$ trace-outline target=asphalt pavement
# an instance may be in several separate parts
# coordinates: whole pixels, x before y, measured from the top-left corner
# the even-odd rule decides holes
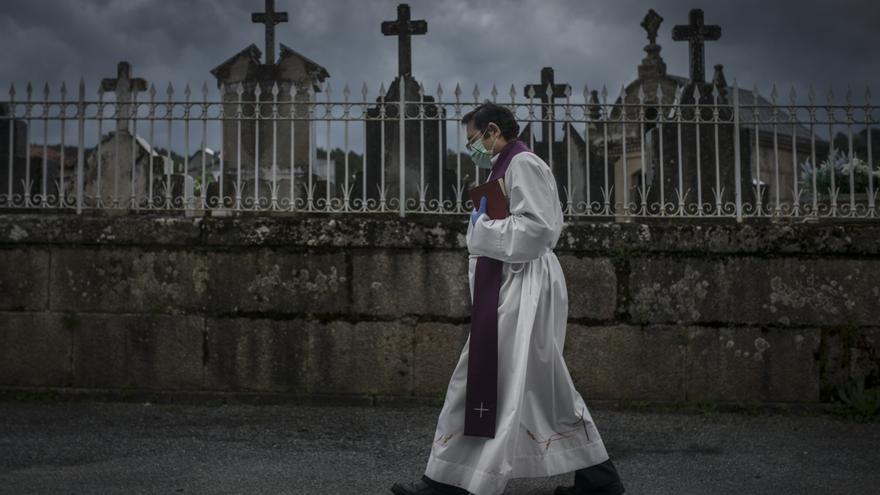
[[[427,459],[439,408],[426,406],[159,405],[146,403],[61,402],[54,403],[0,402],[0,493],[7,494],[167,494],[388,494],[392,482],[419,479]],[[771,414],[658,412],[597,407],[591,411],[629,494],[880,494],[880,425],[842,420],[826,414]],[[556,485],[572,483],[572,474],[547,478],[513,479],[505,494],[550,495]]]

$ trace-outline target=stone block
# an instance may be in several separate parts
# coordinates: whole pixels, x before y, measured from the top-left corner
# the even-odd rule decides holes
[[[71,371],[70,366],[72,334],[76,321],[64,315],[41,313],[0,313],[0,383],[5,385],[28,386],[67,386],[70,382]]]
[[[819,398],[819,366],[816,357],[819,346],[820,338],[818,329],[777,329],[769,330],[757,328],[707,328],[693,327],[688,329],[688,343],[686,384],[688,400],[710,400],[744,402],[816,402]]]
[[[590,399],[618,399],[672,401],[684,400],[684,380],[686,337],[678,328],[661,326],[653,327],[616,326],[592,327],[569,324],[564,351],[564,357],[576,387],[588,403]]]
[[[202,310],[208,285],[208,272],[204,256],[197,253],[173,250],[148,251],[133,248],[108,250],[100,249],[61,249],[53,253],[50,292],[50,307],[57,311],[74,311],[116,313],[154,313]]]
[[[875,324],[880,300],[880,282],[876,277],[860,276],[860,274],[880,273],[880,261],[867,259],[852,260],[832,259],[763,258],[683,259],[651,258],[635,258],[631,263],[629,286],[631,297],[629,310],[634,322],[665,323],[729,322],[750,325],[773,324],[805,326],[845,324],[866,325]]]
[[[89,314],[76,316],[81,320],[73,332],[73,378],[75,386],[87,388],[116,388],[128,386],[128,354],[129,328],[138,321],[138,317],[133,315]]]
[[[441,251],[383,251],[356,252],[352,254],[354,311],[361,314],[398,316],[409,315],[455,317],[470,317],[470,291],[468,279],[468,255],[459,252]]]
[[[49,255],[48,251],[33,249],[2,249],[0,253],[0,310],[12,310],[35,311],[47,309],[49,276]]]
[[[434,397],[443,397],[447,389],[450,379],[459,359],[461,352],[468,337],[470,328],[469,324],[456,325],[443,323],[430,322],[418,324],[415,329],[414,339],[413,383],[415,395]]]
[[[202,387],[204,375],[203,369],[204,321],[201,317],[164,315],[132,318],[126,322],[129,331],[127,348],[129,384],[136,388],[178,389],[197,389]]]
[[[600,321],[613,320],[617,303],[617,279],[615,269],[611,260],[607,258],[578,257],[573,255],[565,254],[559,256],[559,261],[564,273],[569,302],[569,318],[586,318]]]
[[[206,387],[212,389],[305,393],[307,384],[306,375],[307,368],[308,332],[307,322],[298,319],[285,321],[263,319],[236,318],[210,318],[206,321],[207,333],[207,348]]]
[[[309,392],[315,394],[355,394],[412,395],[413,325],[394,321],[361,322],[356,325],[338,320],[325,323],[315,323],[309,326],[308,374]]]
[[[212,253],[207,256],[210,276],[209,299],[210,309],[216,312],[245,311],[292,314],[307,313],[346,313],[350,307],[346,263],[344,254],[321,254],[281,252],[263,248],[252,252],[232,253]]]

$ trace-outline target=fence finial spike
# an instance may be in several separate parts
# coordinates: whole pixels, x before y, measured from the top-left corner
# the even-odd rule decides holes
[[[60,93],[63,100],[66,96],[67,92],[66,81],[62,81],[60,88]]]
[[[439,99],[442,97],[443,93],[442,84],[438,82],[438,86],[436,92],[438,99]]]
[[[641,83],[638,89],[637,96],[639,103],[644,103],[645,96],[644,87]]]
[[[49,99],[48,98],[50,94],[50,88],[48,82],[45,82],[44,84],[43,95],[45,99]]]
[[[424,97],[425,93],[425,89],[423,84],[420,81],[419,85],[418,94],[420,98]]]
[[[533,99],[535,96],[535,90],[534,86],[530,85],[529,85],[527,89],[526,95],[529,99]]]
[[[815,91],[813,86],[811,82],[808,86],[808,91],[807,95],[808,97],[808,101],[812,107],[813,103],[814,105],[815,97]]]
[[[607,87],[604,83],[603,85],[601,95],[603,99],[603,102],[607,102],[607,98],[608,94]]]
[[[511,98],[515,98],[517,93],[516,94],[516,89],[514,85],[512,83],[509,91],[509,95]]]
[[[361,92],[363,96],[365,102],[368,95],[368,88],[366,82],[364,81],[362,85]]]
[[[201,90],[206,99],[209,91],[209,89],[206,81],[203,81],[203,84]]]
[[[384,82],[380,84],[379,92],[379,96],[380,98],[384,98],[386,94],[386,90],[384,86]]]
[[[478,101],[480,96],[480,92],[477,84],[475,84],[474,89],[472,94],[476,102],[477,101]]]
[[[852,91],[850,86],[848,86],[845,95],[845,100],[848,106],[852,106]]]
[[[775,83],[773,83],[770,95],[771,101],[775,106],[776,102],[778,95],[777,87]]]
[[[792,84],[790,88],[789,95],[790,104],[793,106],[796,104],[797,100],[797,94],[794,85]]]
[[[273,97],[277,97],[277,96],[279,93],[279,87],[277,81],[274,81],[273,84],[271,92],[273,96]]]
[[[492,88],[490,92],[490,94],[493,98],[497,97],[498,93],[498,91],[495,83],[493,83]]]
[[[343,95],[346,99],[347,98],[349,97],[351,93],[348,83],[347,82],[344,86],[343,91]]]
[[[188,99],[191,95],[191,88],[189,82],[187,82],[185,86],[184,93],[184,94]]]
[[[586,101],[588,101],[589,97],[589,89],[587,84],[584,84],[583,91],[583,93],[582,93],[585,100]]]
[[[870,106],[870,104],[872,96],[870,85],[866,85],[865,96],[866,105]]]
[[[262,94],[262,91],[261,84],[257,83],[255,86],[254,90],[254,94],[257,100],[259,100],[259,96],[263,95]]]
[[[28,81],[26,87],[26,94],[28,99],[30,99],[32,95],[33,91],[33,89],[32,85],[30,81]]]
[[[151,99],[154,99],[157,92],[155,85],[151,83],[149,92]]]
[[[456,83],[456,86],[453,92],[455,97],[458,98],[459,98],[462,92],[460,85],[460,83]]]
[[[10,83],[10,88],[8,92],[8,95],[9,93],[11,99],[15,97],[16,92],[14,87],[14,83]]]

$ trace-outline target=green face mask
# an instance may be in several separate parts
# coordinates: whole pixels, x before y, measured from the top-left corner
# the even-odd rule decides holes
[[[474,144],[469,145],[470,153],[473,162],[478,168],[491,169],[493,165],[491,159],[494,154],[485,148],[482,142],[482,137],[485,133],[485,130],[476,141]],[[493,149],[496,142],[493,140]]]

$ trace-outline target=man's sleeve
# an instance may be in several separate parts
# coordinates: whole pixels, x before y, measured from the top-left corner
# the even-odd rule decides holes
[[[485,256],[507,262],[525,262],[538,258],[552,243],[562,226],[561,208],[551,172],[544,164],[528,153],[520,153],[513,158],[509,166],[509,184],[507,184],[510,203],[510,213],[507,218],[494,220],[483,214],[469,230],[468,241],[469,253]]]

